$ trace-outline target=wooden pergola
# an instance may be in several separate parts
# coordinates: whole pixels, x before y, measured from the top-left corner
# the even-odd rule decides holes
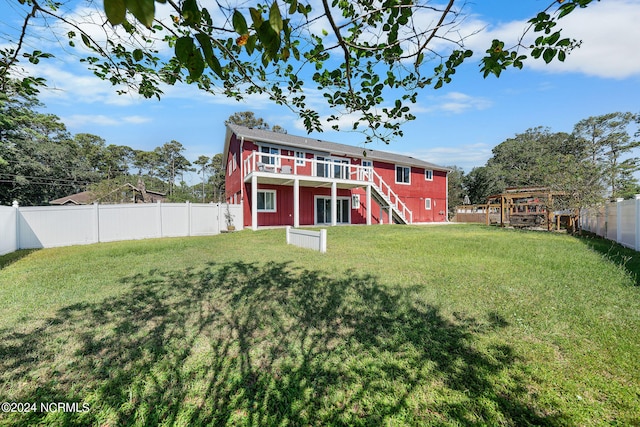
[[[545,228],[549,231],[558,230],[564,221],[569,229],[575,226],[576,215],[574,211],[567,211],[555,212],[550,209],[553,205],[554,197],[563,196],[564,192],[552,191],[545,187],[521,187],[519,188],[508,188],[502,193],[489,196],[486,204],[460,206],[456,208],[457,214],[469,222],[482,222],[479,216],[484,215],[484,221],[487,225],[494,224],[524,228],[529,227],[538,227]]]

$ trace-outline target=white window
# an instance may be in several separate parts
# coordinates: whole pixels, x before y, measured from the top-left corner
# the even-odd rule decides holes
[[[353,194],[352,196],[351,205],[352,209],[360,209],[360,195],[358,194]]]
[[[276,190],[258,190],[257,199],[257,210],[260,212],[276,212]]]
[[[305,153],[300,151],[296,151],[295,154],[296,160],[296,164],[300,165],[304,165],[305,163],[304,158],[305,160]]]
[[[261,156],[261,162],[264,164],[277,165],[277,156],[280,150],[277,148],[265,145],[261,145],[260,148],[260,152],[266,154]]]
[[[425,210],[431,210],[431,200],[430,198],[426,198],[425,201]]]
[[[363,180],[371,180],[372,176],[371,172],[373,171],[373,162],[369,160],[362,160],[361,163],[362,168],[361,170],[360,179]]]
[[[429,170],[425,169],[425,180],[430,181],[434,180],[433,179],[433,170]]]
[[[229,159],[228,168],[227,166],[228,175],[231,176],[233,171],[232,167],[233,161],[232,163],[232,159]]]
[[[396,183],[409,184],[410,184],[411,168],[409,167],[396,165]]]

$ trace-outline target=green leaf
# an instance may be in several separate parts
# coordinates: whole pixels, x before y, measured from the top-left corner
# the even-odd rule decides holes
[[[281,41],[278,33],[276,33],[269,22],[265,21],[259,28],[257,32],[258,37],[261,42],[265,48],[265,52],[263,52],[267,54],[267,62],[272,59],[276,57],[278,50],[279,50]],[[264,54],[263,59],[264,61]]]
[[[560,62],[564,62],[566,58],[566,53],[563,51],[559,51],[558,54],[558,59]]]
[[[192,26],[196,25],[200,23],[201,13],[195,0],[185,0],[183,4],[181,13],[184,20],[185,24]]]
[[[81,34],[81,38],[83,42],[87,47],[91,48],[91,43],[89,37],[83,33]]]
[[[132,53],[132,55],[135,61],[141,61],[143,58],[143,53],[141,49],[135,49]]]
[[[546,43],[550,45],[552,45],[558,41],[560,37],[560,33],[559,31],[554,33],[546,39]]]
[[[297,0],[291,0],[291,2],[289,10],[289,15],[293,15],[296,12],[297,8],[298,5]]]
[[[252,19],[254,28],[258,28],[262,25],[263,21],[263,19],[261,13],[255,8],[252,7],[248,10],[250,10],[250,14]]]
[[[126,13],[126,9],[124,0],[104,0],[104,10],[108,20],[110,24],[115,26],[120,24],[124,21]]]
[[[232,22],[234,29],[238,34],[243,35],[248,34],[248,27],[245,19],[241,12],[237,10],[235,10],[233,14],[232,21]]]
[[[186,36],[177,39],[174,47],[176,57],[182,64],[187,64],[195,48],[194,40],[190,37]]]
[[[576,5],[575,3],[566,3],[559,8],[560,14],[559,12],[558,19],[559,19],[567,15],[573,11],[575,9]]]
[[[276,33],[280,33],[283,28],[283,23],[282,19],[281,14],[276,1],[274,1],[270,9],[269,17],[269,21],[271,26]]]
[[[176,58],[180,61],[183,66],[189,71],[189,75],[191,79],[196,80],[200,78],[204,70],[205,64],[201,53],[196,47],[192,37],[185,36],[176,40],[175,51]]]
[[[257,38],[255,35],[251,35],[247,40],[245,47],[247,54],[252,55],[256,44]]]
[[[554,49],[548,48],[546,49],[545,49],[542,56],[543,56],[543,59],[547,64],[551,62],[555,56],[556,54],[556,50]]]
[[[152,27],[155,11],[155,5],[154,0],[125,0],[125,4],[127,9],[132,13],[137,20],[148,28]]]
[[[209,66],[219,77],[223,77],[222,69],[219,61],[214,55],[212,46],[210,38],[206,34],[202,33],[197,33],[196,37],[201,47],[206,62]]]

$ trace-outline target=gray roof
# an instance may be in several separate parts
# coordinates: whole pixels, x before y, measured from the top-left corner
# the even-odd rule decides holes
[[[235,124],[227,123],[227,128],[238,137],[244,138],[256,142],[263,142],[282,145],[297,148],[327,152],[338,155],[342,155],[370,160],[377,160],[386,162],[435,170],[450,171],[449,168],[444,167],[409,156],[383,151],[325,141],[309,137],[303,137],[241,126]]]

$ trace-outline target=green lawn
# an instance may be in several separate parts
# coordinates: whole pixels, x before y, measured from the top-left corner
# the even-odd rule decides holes
[[[636,253],[597,239],[465,225],[416,227],[410,226],[330,227],[327,255],[286,245],[284,230],[247,231],[211,237],[147,240],[21,252],[0,259],[0,401],[28,403],[67,402],[87,411],[0,413],[0,425],[252,425],[342,425],[527,426],[640,425],[640,289],[637,276],[640,257]]]

